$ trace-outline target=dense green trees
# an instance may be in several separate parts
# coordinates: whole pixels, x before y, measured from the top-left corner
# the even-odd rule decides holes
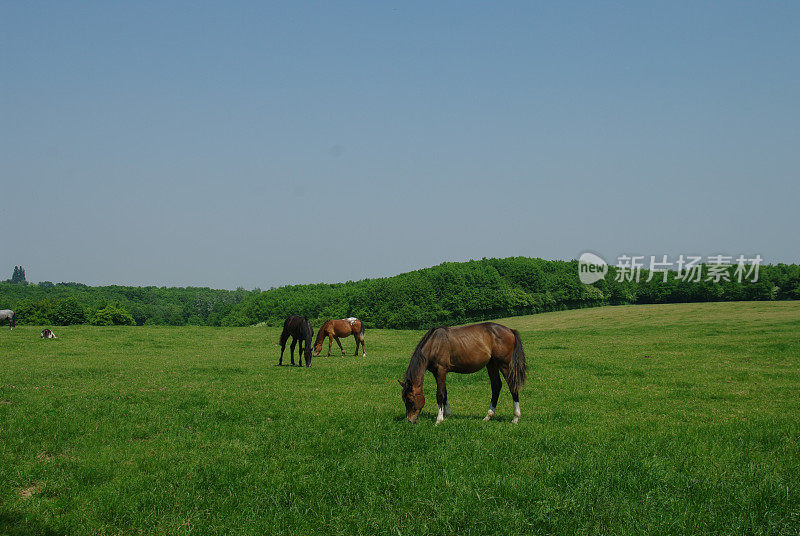
[[[19,285],[6,282],[0,284],[0,309],[10,308],[15,310],[18,324],[49,325],[63,325],[91,323],[98,311],[106,308],[110,303],[127,312],[137,324],[185,325],[189,323],[204,325],[218,325],[249,292],[245,290],[230,291],[205,288],[129,287],[119,286],[91,287],[78,283],[58,283],[45,282],[38,284]]]
[[[715,283],[703,280],[708,275],[705,267],[700,282],[681,281],[675,272],[669,272],[665,283],[659,274],[648,282],[648,272],[643,269],[639,281],[619,280],[617,270],[611,267],[606,278],[592,285],[584,285],[578,279],[578,261],[548,261],[532,258],[516,257],[444,264],[392,277],[331,285],[305,285],[286,287],[249,295],[222,320],[222,325],[247,325],[259,322],[278,324],[289,314],[295,312],[316,320],[353,315],[365,320],[368,327],[422,328],[440,324],[462,323],[522,314],[610,304],[688,302],[695,301],[796,299],[800,293],[800,267],[793,265],[762,266],[759,281],[755,283],[730,281]]]
[[[579,282],[577,261],[548,261],[534,258],[516,257],[444,264],[391,277],[336,284],[295,285],[265,291],[215,290],[206,288],[126,287],[121,286],[91,287],[77,283],[0,284],[0,308],[16,309],[18,323],[64,325],[89,322],[94,324],[127,323],[168,325],[249,325],[261,322],[278,325],[291,313],[305,315],[317,326],[321,319],[357,315],[370,327],[419,328],[563,309],[613,304],[751,300],[800,299],[800,266],[783,264],[762,266],[758,281],[705,281],[709,269],[704,267],[699,281],[681,280],[676,272],[669,272],[664,282],[659,274],[648,282],[648,272],[643,269],[639,281],[623,279],[613,266],[606,277],[590,286]]]

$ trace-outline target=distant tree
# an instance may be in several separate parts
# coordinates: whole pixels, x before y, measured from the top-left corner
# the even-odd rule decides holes
[[[25,284],[27,283],[25,275],[25,269],[21,266],[15,266],[10,282],[17,284]]]

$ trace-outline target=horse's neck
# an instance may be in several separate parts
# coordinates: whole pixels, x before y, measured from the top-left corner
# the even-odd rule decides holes
[[[320,329],[318,333],[316,338],[315,343],[318,343],[324,340],[327,335],[327,328],[329,327],[330,323],[331,322],[326,322]]]
[[[409,367],[406,372],[406,379],[410,380],[412,385],[421,387],[423,385],[424,381],[425,374],[427,370],[428,360],[426,359],[417,364],[413,363],[409,365]],[[416,369],[413,367],[417,367]]]

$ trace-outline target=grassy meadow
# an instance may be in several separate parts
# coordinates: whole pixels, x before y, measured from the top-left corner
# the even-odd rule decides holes
[[[0,328],[0,535],[106,534],[476,534],[800,534],[800,302],[741,302],[610,307],[549,313],[498,321],[522,332],[529,365],[528,382],[521,394],[522,419],[513,426],[510,395],[504,385],[495,421],[482,422],[491,397],[487,373],[447,376],[453,416],[436,427],[435,383],[428,374],[425,385],[427,404],[416,426],[405,422],[398,382],[423,331],[366,331],[367,358],[353,357],[354,339],[342,341],[350,355],[313,358],[311,368],[278,367],[278,328],[146,327],[55,327],[57,340],[39,340],[39,327]]]

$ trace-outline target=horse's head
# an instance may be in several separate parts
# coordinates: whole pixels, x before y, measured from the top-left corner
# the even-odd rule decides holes
[[[313,357],[318,357],[322,349],[322,342],[324,341],[319,341],[314,344],[313,350],[314,348]]]
[[[425,403],[425,398],[423,393],[422,386],[415,386],[410,382],[403,380],[398,380],[402,389],[401,395],[406,408],[407,416],[407,420],[413,424],[416,424],[419,415]]]

